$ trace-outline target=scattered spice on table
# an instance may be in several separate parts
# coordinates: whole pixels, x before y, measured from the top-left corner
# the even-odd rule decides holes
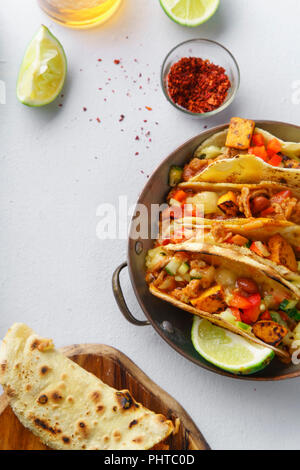
[[[115,59],[114,62],[116,65],[120,64],[120,60],[119,59]]]
[[[125,119],[125,115],[121,114],[119,120],[119,122],[121,122]]]
[[[83,107],[83,111],[86,112],[87,110],[87,108],[85,107]]]
[[[213,63],[208,60],[204,60],[197,57],[184,57],[172,66],[167,78],[168,84],[168,92],[170,97],[175,103],[188,110],[195,113],[204,113],[212,111],[220,107],[225,100],[231,85],[231,83],[224,68]]]
[[[145,106],[145,107],[148,111],[152,111],[152,108],[148,106]]]

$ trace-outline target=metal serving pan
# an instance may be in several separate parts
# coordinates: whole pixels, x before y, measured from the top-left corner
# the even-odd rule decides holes
[[[144,265],[146,253],[153,245],[153,239],[143,239],[133,240],[129,237],[127,262],[122,263],[113,274],[113,289],[116,300],[121,311],[127,320],[135,325],[140,326],[152,325],[161,337],[172,347],[187,359],[201,367],[217,374],[229,377],[255,381],[272,380],[281,380],[300,376],[300,365],[283,364],[277,358],[264,370],[251,376],[237,376],[224,371],[209,363],[197,353],[193,347],[190,337],[192,322],[192,316],[188,313],[177,308],[155,297],[149,293],[148,287],[144,279],[145,270]],[[162,162],[154,172],[141,193],[137,203],[145,205],[150,213],[151,204],[163,204],[169,191],[168,180],[169,169],[172,164],[182,166],[190,160],[196,148],[205,140],[217,132],[224,130],[229,124],[225,124],[203,132],[189,140],[174,151]],[[138,301],[147,319],[143,321],[137,319],[132,315],[127,306],[120,286],[120,272],[128,265],[131,282]],[[262,121],[256,120],[256,125],[261,128],[286,141],[300,142],[300,126],[274,121]],[[150,232],[151,224],[149,215],[148,227]],[[136,212],[133,218],[139,214]]]

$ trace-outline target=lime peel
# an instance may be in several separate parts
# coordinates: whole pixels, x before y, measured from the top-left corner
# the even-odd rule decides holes
[[[211,18],[219,7],[220,0],[160,0],[160,4],[168,16],[174,21],[179,24],[190,27],[195,27],[205,22]]]
[[[195,316],[193,322],[191,337],[194,346],[197,352],[209,362],[222,369],[237,375],[248,375],[253,374],[265,368],[271,361],[275,355],[274,351],[266,347],[257,344],[246,339],[241,336],[224,329],[209,322],[208,320]]]
[[[67,62],[64,50],[61,44],[43,24],[32,40],[27,49],[20,69],[17,85],[17,97],[23,104],[34,107],[41,106],[51,103],[58,96],[62,89],[64,84],[67,72]]]

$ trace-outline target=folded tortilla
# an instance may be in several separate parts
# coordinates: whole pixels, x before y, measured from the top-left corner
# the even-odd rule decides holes
[[[241,151],[239,155],[229,158],[225,156],[227,150],[225,145],[228,129],[218,133],[205,140],[196,150],[194,156],[199,157],[212,149],[213,154],[212,158],[219,158],[202,171],[190,179],[190,181],[199,182],[213,182],[250,183],[258,183],[263,180],[276,182],[293,186],[298,186],[300,182],[300,170],[287,168],[275,167],[265,162],[261,159],[253,155],[247,155],[247,152]],[[287,156],[298,161],[300,158],[300,143],[289,142],[285,142],[276,137],[282,146],[282,153]],[[271,134],[263,129],[256,128],[254,132],[263,135],[266,144],[275,137]],[[224,153],[224,160],[220,157]]]
[[[249,277],[254,279],[259,284],[267,284],[275,291],[278,282],[282,289],[289,293],[292,297],[297,298],[294,292],[291,292],[285,280],[272,270],[262,266],[262,265],[246,256],[236,253],[231,250],[220,247],[207,244],[201,244],[185,242],[184,244],[168,245],[166,248],[168,252],[182,252],[184,251],[201,254],[211,264],[215,266],[221,265],[227,269],[236,271],[240,273],[241,277]],[[150,283],[149,288],[150,292],[155,296],[183,310],[206,319],[215,324],[242,336],[245,338],[263,346],[271,349],[279,356],[286,360],[291,360],[288,352],[273,345],[266,343],[257,337],[250,331],[246,331],[235,324],[225,320],[217,313],[211,313],[201,310],[174,297],[169,293],[161,290],[152,283]]]
[[[201,241],[219,248],[234,251],[238,256],[247,257],[253,261],[259,269],[261,269],[268,273],[278,277],[281,283],[285,285],[295,293],[300,299],[300,273],[291,271],[288,267],[278,264],[267,258],[264,258],[255,253],[247,247],[216,241],[211,233],[211,229],[214,223],[220,223],[227,230],[234,235],[238,234],[251,239],[253,241],[259,241],[266,242],[271,236],[279,234],[291,245],[296,247],[300,246],[300,226],[287,221],[261,218],[257,219],[230,219],[217,222],[215,220],[193,217],[186,218],[174,220],[174,227],[176,231],[177,225],[196,234],[179,247],[188,245],[190,251],[197,251],[201,245]],[[176,245],[167,245],[172,249]]]
[[[144,450],[152,448],[166,439],[173,432],[173,424],[162,415],[156,414],[137,403],[127,390],[118,391],[105,384],[92,374],[86,371],[55,349],[52,342],[37,335],[30,328],[23,324],[14,324],[5,336],[0,349],[0,382],[3,386],[13,410],[23,425],[29,429],[48,446],[55,449],[65,450]]]

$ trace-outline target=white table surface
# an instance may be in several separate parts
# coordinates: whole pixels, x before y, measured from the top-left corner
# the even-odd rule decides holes
[[[0,6],[0,79],[6,82],[6,105],[0,104],[0,223],[0,338],[15,321],[25,322],[41,334],[54,338],[57,346],[89,342],[106,343],[122,350],[156,382],[177,399],[191,415],[214,449],[299,449],[299,379],[276,383],[259,383],[236,381],[209,373],[189,362],[169,347],[151,327],[139,328],[129,324],[120,314],[111,290],[111,276],[114,269],[126,256],[126,240],[101,241],[96,237],[97,207],[104,202],[116,202],[119,195],[128,195],[130,203],[134,203],[147,178],[161,160],[181,143],[200,132],[206,124],[210,127],[228,121],[232,115],[300,123],[300,104],[292,100],[293,87],[300,78],[299,55],[300,0],[222,0],[217,14],[207,23],[195,29],[183,28],[169,20],[155,0],[125,0],[119,12],[106,25],[87,31],[66,29],[52,22],[38,7],[35,0],[9,0]],[[179,42],[193,37],[204,37],[220,41],[233,52],[241,68],[241,87],[236,100],[229,110],[208,121],[192,120],[176,112],[164,98],[159,85],[160,66],[166,53]],[[65,97],[42,109],[26,108],[15,99],[15,84],[23,50],[41,23],[46,24],[64,45],[69,65],[68,82],[63,92]],[[124,288],[129,305],[137,316],[143,317],[125,272]],[[152,141],[147,149],[147,139],[141,135],[140,127],[150,130]],[[124,69],[114,64],[116,58],[121,59]],[[119,122],[120,114],[125,114],[124,122]],[[151,106],[153,111],[147,111],[144,106]]]

